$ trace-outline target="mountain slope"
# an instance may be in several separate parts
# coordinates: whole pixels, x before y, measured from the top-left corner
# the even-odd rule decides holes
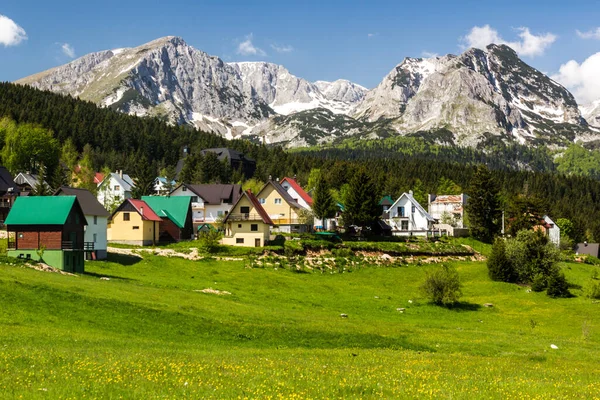
[[[600,128],[600,99],[586,106],[581,106],[580,109],[582,115],[590,125]]]

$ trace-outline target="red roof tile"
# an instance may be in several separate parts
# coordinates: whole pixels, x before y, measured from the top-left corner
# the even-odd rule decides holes
[[[97,172],[95,173],[94,182],[96,184],[100,184],[104,179],[104,174],[99,172]]]
[[[142,219],[152,221],[158,221],[158,222],[162,221],[161,219],[152,209],[145,201],[141,200],[131,199],[127,199],[135,208],[142,217]],[[141,211],[143,206],[143,212]]]
[[[283,182],[287,182],[309,206],[312,206],[313,202],[313,200],[310,195],[306,192],[304,190],[295,180],[295,179],[287,177],[284,177],[280,182],[280,184],[283,184]]]

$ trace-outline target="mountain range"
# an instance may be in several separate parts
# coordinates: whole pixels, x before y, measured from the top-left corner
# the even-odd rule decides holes
[[[440,130],[452,132],[451,144],[474,146],[493,137],[529,145],[539,144],[562,147],[575,141],[594,141],[600,139],[600,101],[581,108],[567,89],[521,60],[515,51],[505,45],[490,45],[483,49],[470,48],[461,54],[429,58],[405,58],[372,90],[346,80],[311,82],[293,75],[284,66],[263,62],[246,62],[228,63],[188,45],[180,37],[164,37],[134,48],[115,49],[88,54],[67,64],[21,79],[18,83],[73,96],[130,114],[163,118],[172,123],[187,124],[231,138],[243,137],[267,143],[278,143],[291,147],[323,144],[349,137],[374,138],[420,133],[433,135]]]

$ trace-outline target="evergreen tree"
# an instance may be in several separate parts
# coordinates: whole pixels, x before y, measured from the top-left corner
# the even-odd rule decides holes
[[[139,156],[136,165],[136,173],[135,186],[132,190],[132,198],[139,199],[143,196],[154,194],[154,185],[156,177],[156,171],[155,164],[148,161],[147,157]]]
[[[479,165],[472,179],[472,183],[469,192],[469,199],[466,208],[469,218],[471,232],[474,237],[485,242],[490,243],[500,230],[500,222],[501,214],[499,196],[499,192],[495,182],[488,168],[484,165]]]
[[[441,177],[438,182],[438,186],[437,193],[439,195],[458,195],[462,193],[462,188],[452,180],[445,177]]]
[[[50,190],[48,186],[45,181],[46,177],[46,168],[42,163],[38,168],[38,181],[32,189],[31,194],[35,196],[47,196],[51,195]]]
[[[554,298],[567,298],[573,296],[569,290],[569,286],[567,281],[564,275],[557,266],[552,271],[552,273],[548,276],[547,283],[547,296]]]
[[[504,239],[500,238],[496,238],[493,245],[491,254],[487,261],[488,273],[490,278],[495,281],[512,282],[516,282],[516,274],[513,266],[506,254],[506,247]]]
[[[313,194],[313,203],[312,208],[314,216],[319,219],[324,220],[328,218],[333,218],[336,213],[336,205],[334,201],[329,188],[323,178],[319,177],[317,181],[316,187]]]
[[[511,236],[515,236],[519,231],[532,229],[534,226],[539,225],[542,220],[546,208],[541,200],[532,196],[519,195],[519,196],[513,198],[509,207],[509,214],[511,218],[511,221],[508,228],[508,232]]]
[[[62,186],[69,186],[69,180],[67,176],[63,167],[60,164],[55,167],[53,172],[50,178],[50,182],[51,187],[54,191],[58,190]]]
[[[350,186],[348,196],[346,200],[344,219],[346,225],[356,225],[362,227],[371,227],[375,224],[379,217],[380,213],[379,204],[379,196],[371,179],[363,167],[355,175],[350,182]]]

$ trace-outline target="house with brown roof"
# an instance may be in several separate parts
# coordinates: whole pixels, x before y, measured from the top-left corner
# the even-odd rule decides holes
[[[312,228],[302,219],[302,213],[305,208],[289,194],[284,187],[279,182],[271,180],[265,184],[256,196],[260,203],[275,225],[276,230],[283,232],[306,232]]]
[[[251,247],[263,247],[270,241],[270,229],[273,225],[273,222],[266,211],[249,189],[243,193],[231,210],[225,217],[223,221],[225,231],[222,243],[228,245]]]
[[[90,258],[96,260],[106,259],[107,255],[107,236],[108,218],[110,214],[100,203],[94,194],[85,189],[62,186],[55,192],[54,196],[76,196],[87,221],[87,225],[85,229],[84,240],[86,243],[90,243],[93,249],[85,254]]]
[[[109,242],[136,245],[154,245],[158,243],[160,232],[160,224],[162,220],[148,204],[144,200],[127,199],[114,211],[109,220],[107,237]]]
[[[237,184],[187,184],[185,183],[180,185],[171,192],[169,196],[173,197],[178,196],[186,196],[191,197],[192,220],[194,226],[194,230],[206,223],[215,224],[227,215],[243,193],[241,185]]]
[[[430,215],[440,223],[450,225],[457,228],[464,228],[464,215],[468,197],[466,194],[454,195],[442,195],[428,194],[428,211]]]

